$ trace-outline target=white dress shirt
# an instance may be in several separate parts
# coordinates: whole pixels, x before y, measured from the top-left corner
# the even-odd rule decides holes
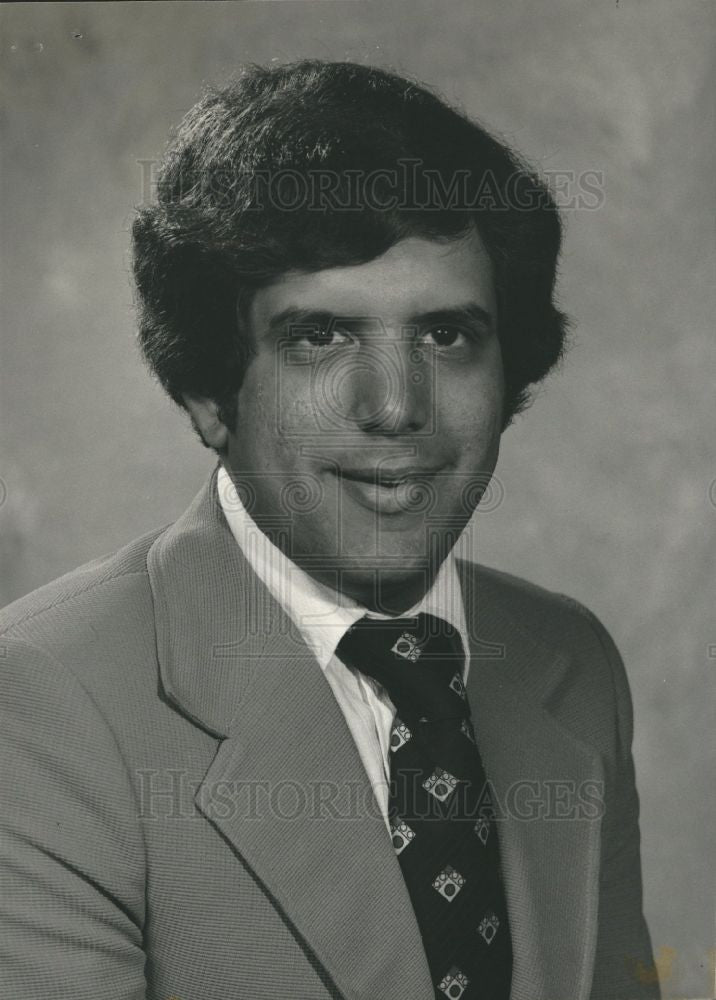
[[[389,772],[389,742],[396,710],[383,686],[373,679],[345,665],[335,654],[338,644],[349,627],[366,615],[385,619],[390,616],[368,611],[354,600],[321,584],[301,569],[268,539],[245,509],[224,466],[219,469],[217,485],[219,500],[232,534],[250,565],[275,599],[294,621],[325,674],[355,742],[381,811],[388,824]],[[413,616],[422,611],[449,621],[459,631],[466,654],[463,677],[466,683],[469,663],[469,649],[461,587],[453,556],[451,552],[441,565],[432,586],[419,602],[399,617]]]

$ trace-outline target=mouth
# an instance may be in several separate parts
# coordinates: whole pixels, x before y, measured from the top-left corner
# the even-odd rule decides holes
[[[401,514],[414,516],[424,509],[426,490],[430,489],[430,483],[439,470],[435,468],[394,468],[382,467],[370,469],[330,470],[335,478],[339,481],[344,492],[363,507],[376,513],[395,515]]]

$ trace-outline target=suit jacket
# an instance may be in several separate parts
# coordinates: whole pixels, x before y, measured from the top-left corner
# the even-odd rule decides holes
[[[249,568],[220,513],[213,479],[176,523],[68,575],[13,604],[0,617],[2,796],[0,943],[1,994],[13,1000],[260,1000],[279,997],[294,1000],[431,1000],[433,992],[421,940],[397,860],[351,735],[323,673],[293,625]],[[631,752],[631,701],[621,660],[603,626],[579,604],[498,572],[458,561],[472,644],[468,693],[484,762],[494,791],[514,950],[513,1000],[605,1000],[656,995],[649,941],[641,910],[638,810]]]

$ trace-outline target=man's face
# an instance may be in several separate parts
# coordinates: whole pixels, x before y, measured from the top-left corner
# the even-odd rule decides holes
[[[408,608],[429,586],[441,562],[470,517],[497,461],[502,420],[504,384],[491,262],[476,232],[445,244],[411,236],[397,244],[380,257],[362,265],[331,268],[312,273],[290,272],[255,295],[249,320],[256,350],[239,393],[238,422],[229,438],[227,466],[252,517],[285,553],[314,577],[372,607],[396,613]]]

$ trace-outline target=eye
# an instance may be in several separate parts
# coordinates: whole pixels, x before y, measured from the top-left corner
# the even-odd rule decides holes
[[[306,344],[312,348],[319,350],[328,347],[335,347],[355,341],[355,336],[347,325],[336,322],[328,324],[312,324],[304,326],[294,326],[291,330],[291,337],[299,344]]]
[[[431,338],[435,346],[439,348],[446,349],[457,346],[462,347],[468,342],[469,338],[468,334],[458,326],[451,324],[441,324],[428,329],[423,335],[423,339]]]

